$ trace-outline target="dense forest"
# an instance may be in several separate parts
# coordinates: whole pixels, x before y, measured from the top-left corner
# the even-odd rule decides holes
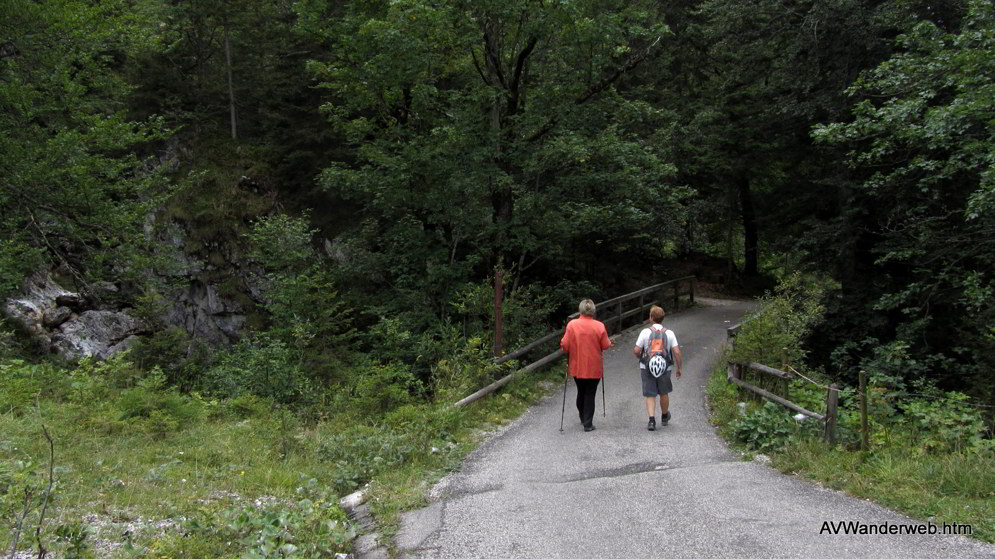
[[[426,383],[436,362],[473,335],[490,344],[495,276],[503,280],[512,343],[557,322],[581,293],[609,296],[682,268],[681,261],[710,261],[725,288],[762,287],[796,269],[834,282],[824,296],[826,312],[808,340],[810,364],[849,381],[858,367],[900,380],[927,379],[991,400],[994,359],[992,189],[993,12],[991,2],[513,2],[346,2],[249,0],[218,2],[140,0],[50,2],[6,1],[2,21],[2,287],[9,297],[32,275],[51,270],[66,288],[101,302],[100,286],[112,283],[114,300],[148,318],[139,352],[170,371],[171,381],[189,390],[211,363],[193,363],[196,328],[168,328],[161,315],[179,281],[217,286],[248,315],[231,338],[306,348],[309,376],[332,380],[341,364],[388,338],[409,337],[406,364]],[[180,248],[209,262],[191,275],[171,274],[162,231],[181,225]],[[237,267],[257,269],[255,286]]]
[[[25,410],[45,384],[18,367],[72,367],[54,357],[110,356],[67,341],[72,328],[118,327],[114,350],[129,348],[106,365],[83,359],[84,370],[116,370],[116,390],[137,390],[147,377],[174,396],[261,401],[310,422],[350,409],[354,420],[466,394],[492,378],[496,286],[504,292],[505,351],[560,326],[582,297],[605,298],[691,272],[712,292],[750,297],[789,283],[812,314],[800,342],[799,364],[848,386],[865,370],[875,385],[917,393],[956,390],[981,406],[995,404],[995,6],[990,0],[682,0],[671,2],[644,0],[5,0],[0,8],[0,296],[7,301],[0,342],[7,391],[1,412]],[[18,302],[39,290],[60,295],[31,322]],[[135,413],[167,432],[176,427],[160,408]],[[357,472],[339,490],[369,478]]]

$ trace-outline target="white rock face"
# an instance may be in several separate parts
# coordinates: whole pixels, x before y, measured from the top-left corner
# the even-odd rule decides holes
[[[51,336],[53,348],[59,353],[71,358],[87,356],[96,356],[102,359],[109,357],[127,346],[122,344],[141,329],[140,322],[123,312],[90,310],[82,313],[75,319],[63,323],[58,332]]]
[[[25,286],[25,293],[18,297],[7,300],[3,307],[4,314],[11,320],[19,325],[40,344],[44,350],[61,354],[70,359],[91,356],[106,358],[128,347],[138,339],[134,336],[142,330],[141,323],[123,311],[87,310],[77,314],[66,305],[82,305],[83,297],[57,284],[49,274],[43,274],[30,279]]]

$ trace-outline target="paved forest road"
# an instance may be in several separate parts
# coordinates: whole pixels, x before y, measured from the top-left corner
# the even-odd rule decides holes
[[[564,431],[559,433],[561,392],[544,400],[470,456],[461,471],[446,478],[433,490],[441,499],[429,507],[406,515],[397,541],[402,557],[447,559],[530,558],[535,559],[733,557],[740,559],[838,557],[897,558],[920,557],[995,557],[995,547],[961,537],[917,535],[819,535],[824,521],[852,521],[914,525],[918,523],[876,505],[781,474],[765,465],[742,461],[716,436],[703,404],[704,387],[726,336],[725,329],[741,317],[747,304],[710,303],[666,318],[665,325],[674,330],[685,353],[685,376],[674,383],[671,424],[654,432],[646,431],[646,416],[636,364],[631,352],[637,332],[626,332],[606,354],[607,418],[602,417],[600,393],[594,432],[584,433],[574,406],[574,383],[569,383]]]

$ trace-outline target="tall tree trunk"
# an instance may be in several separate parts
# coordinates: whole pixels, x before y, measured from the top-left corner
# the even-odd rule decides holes
[[[504,300],[503,291],[503,267],[500,261],[495,273],[495,339],[493,353],[495,357],[501,356],[504,351],[504,328],[503,305]]]
[[[229,37],[229,27],[227,11],[224,16],[223,24],[224,30],[224,41],[226,61],[226,69],[228,85],[230,112],[231,136],[233,140],[237,140],[236,117],[235,97],[233,83],[230,42]]]
[[[758,226],[750,188],[749,179],[745,176],[739,176],[738,183],[739,198],[744,232],[744,253],[745,257],[744,276],[758,276]]]

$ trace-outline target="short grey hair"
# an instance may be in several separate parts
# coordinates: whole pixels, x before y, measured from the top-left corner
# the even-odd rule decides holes
[[[581,315],[594,317],[596,310],[596,306],[592,299],[585,299],[580,302],[579,307],[579,312]]]

